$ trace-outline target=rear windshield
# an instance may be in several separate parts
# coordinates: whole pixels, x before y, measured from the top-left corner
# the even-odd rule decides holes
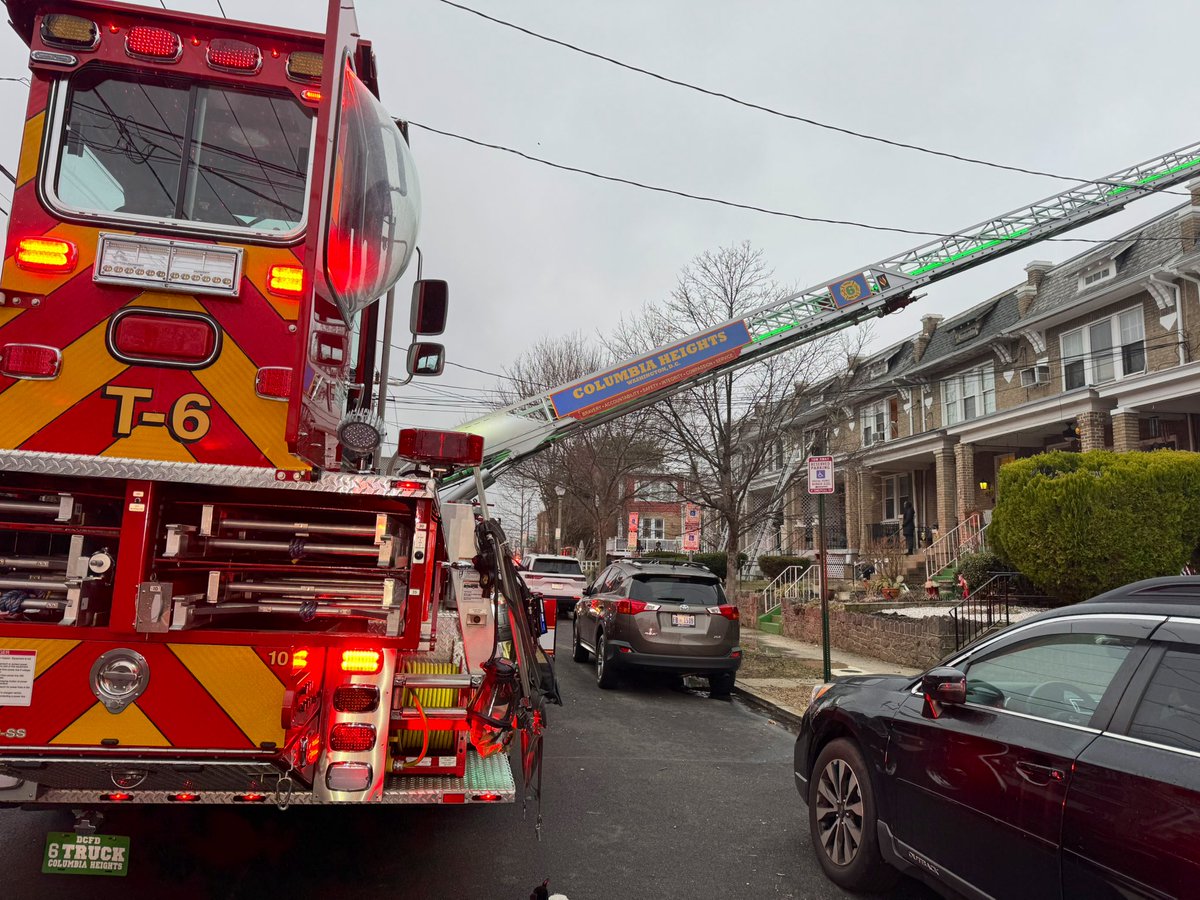
[[[725,596],[720,582],[712,578],[662,575],[638,575],[633,578],[630,589],[630,598],[636,600],[658,602],[679,602],[700,605],[705,607],[719,605],[725,603]]]
[[[582,576],[582,571],[578,560],[560,559],[534,559],[530,571],[540,573],[546,573],[558,575],[573,575]]]
[[[285,233],[298,230],[304,218],[304,203],[313,114],[290,95],[249,92],[227,87],[150,79],[138,75],[83,69],[70,82],[53,187],[57,200],[71,209],[123,217],[140,216],[196,223],[225,229]]]

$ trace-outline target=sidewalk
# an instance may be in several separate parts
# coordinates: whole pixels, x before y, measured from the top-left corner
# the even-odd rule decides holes
[[[739,673],[735,689],[746,702],[761,709],[786,726],[794,730],[798,726],[813,686],[823,683],[821,645],[745,628],[740,635],[746,658],[744,669],[748,672],[776,668],[782,670],[780,675],[763,676]],[[919,674],[919,670],[832,648],[831,653],[831,672],[833,677],[868,674],[883,674],[913,676]]]

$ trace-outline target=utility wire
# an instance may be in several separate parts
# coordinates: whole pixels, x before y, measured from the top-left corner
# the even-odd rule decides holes
[[[785,119],[869,141],[986,167],[1049,178],[1087,183],[1093,180],[976,158],[883,137],[801,116],[664,75],[529,29],[450,0],[438,0],[444,4],[538,39],[639,74],[686,89]],[[1180,192],[1164,188],[1163,192],[1184,195]]]
[[[409,120],[408,125],[439,135],[481,147],[506,153],[549,167],[640,189],[753,212],[812,223],[847,226],[874,231],[904,234],[927,238],[978,240],[978,236],[920,230],[839,219],[811,216],[718,198],[660,186],[556,162],[515,149]],[[1112,238],[1094,239],[1062,237],[1056,238],[1036,238],[1012,237],[1007,239],[1014,243],[1035,243],[1043,241],[1103,244],[1112,243]],[[1143,241],[1170,240],[1177,242],[1179,237],[1167,238],[1137,238]]]
[[[217,5],[221,13],[222,17],[227,18],[228,17],[223,7],[222,0],[216,0]]]

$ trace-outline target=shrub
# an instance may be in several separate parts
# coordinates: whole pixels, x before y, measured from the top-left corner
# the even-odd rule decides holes
[[[1138,579],[1178,573],[1200,540],[1200,455],[1183,451],[1123,452],[1095,451],[1079,454],[1056,451],[1012,462],[1001,469],[998,481],[998,501],[989,531],[1008,560],[1042,590],[1067,602],[1075,602]]]
[[[783,555],[760,555],[757,559],[758,565],[766,578],[772,581],[788,568],[792,566],[799,566],[803,567],[802,571],[811,566],[813,562],[811,558]]]
[[[985,551],[963,555],[957,567],[957,575],[961,575],[966,581],[970,589],[974,590],[982,585],[996,572],[1005,571],[1007,567],[997,554]]]
[[[715,553],[695,553],[691,559],[695,563],[706,567],[721,579],[725,579],[727,572],[726,555],[723,551]],[[748,556],[744,553],[738,553],[738,567],[744,566],[748,560]]]

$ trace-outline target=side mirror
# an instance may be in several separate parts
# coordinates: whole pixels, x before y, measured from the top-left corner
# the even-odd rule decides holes
[[[442,344],[427,342],[414,342],[409,348],[407,360],[407,370],[410,375],[428,377],[442,375],[445,363],[445,349]]]
[[[434,336],[442,334],[445,330],[448,308],[448,283],[443,280],[424,279],[414,283],[410,320],[410,331],[413,335]]]
[[[964,673],[957,669],[950,667],[937,667],[925,673],[921,680],[921,691],[928,701],[933,701],[940,704],[957,705],[965,703],[966,699],[966,677]]]

